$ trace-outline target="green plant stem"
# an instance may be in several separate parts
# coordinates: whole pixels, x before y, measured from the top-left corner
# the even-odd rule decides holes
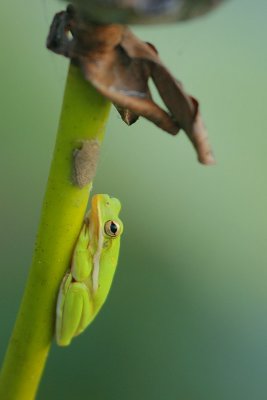
[[[57,138],[46,191],[34,253],[32,265],[17,319],[7,351],[0,378],[0,398],[4,400],[29,400],[34,399],[54,334],[54,328],[57,292],[63,276],[69,265],[73,247],[81,226],[88,200],[91,184],[87,185],[81,189],[72,183],[72,175],[73,153],[84,140],[97,139],[100,143],[103,138],[105,124],[109,113],[110,103],[104,98],[87,82],[83,79],[79,70],[75,66],[70,66],[65,91]]]

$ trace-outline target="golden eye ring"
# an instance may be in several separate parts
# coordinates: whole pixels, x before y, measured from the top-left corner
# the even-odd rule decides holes
[[[104,228],[104,230],[107,235],[112,238],[119,236],[121,229],[119,223],[113,220],[109,220],[105,223]]]

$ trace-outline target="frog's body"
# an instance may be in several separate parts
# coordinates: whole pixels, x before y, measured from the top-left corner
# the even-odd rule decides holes
[[[79,335],[92,321],[102,306],[108,295],[116,268],[119,254],[120,242],[120,238],[123,228],[122,223],[118,217],[121,206],[119,201],[106,195],[95,195],[92,200],[92,207],[79,235],[74,251],[70,270],[63,278],[59,292],[57,306],[56,329],[56,339],[58,344],[62,346],[69,345],[73,337]]]

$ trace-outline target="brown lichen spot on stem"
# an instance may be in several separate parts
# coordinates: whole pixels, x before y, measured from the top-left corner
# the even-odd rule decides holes
[[[100,149],[100,145],[99,141],[95,140],[87,140],[83,141],[80,149],[75,149],[73,156],[73,173],[72,175],[73,179],[73,183],[81,188],[82,188],[92,182],[95,176]]]
[[[127,26],[118,24],[100,24],[86,20],[83,15],[70,6],[64,11],[56,14],[51,25],[47,41],[47,47],[56,53],[70,58],[80,67],[85,79],[89,81],[100,93],[112,101],[124,121],[129,125],[135,122],[139,116],[145,117],[163,130],[172,135],[176,135],[180,129],[184,130],[196,150],[199,162],[208,165],[214,163],[211,147],[208,140],[206,131],[200,114],[198,101],[186,92],[182,86],[164,65],[159,56],[155,47],[149,43],[143,42],[133,34]],[[162,109],[153,99],[149,86],[150,79],[153,81],[166,107]]]

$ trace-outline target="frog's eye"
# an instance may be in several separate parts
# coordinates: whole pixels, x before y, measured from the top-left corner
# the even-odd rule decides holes
[[[104,230],[107,235],[111,237],[115,237],[119,236],[121,230],[120,225],[116,222],[112,220],[108,220],[105,224],[104,226]]]

